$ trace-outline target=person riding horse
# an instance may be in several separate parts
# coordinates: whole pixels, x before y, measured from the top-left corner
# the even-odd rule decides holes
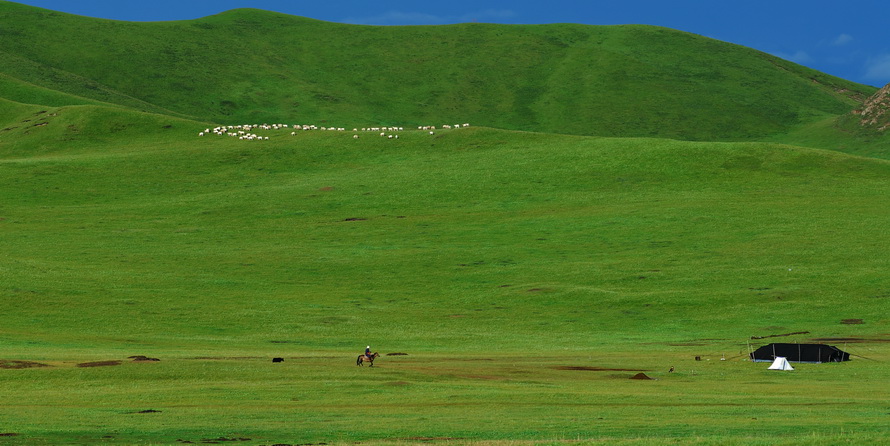
[[[362,366],[364,362],[369,362],[371,367],[373,367],[374,359],[380,355],[377,353],[372,353],[369,346],[367,346],[364,354],[358,356],[356,361],[356,365]]]

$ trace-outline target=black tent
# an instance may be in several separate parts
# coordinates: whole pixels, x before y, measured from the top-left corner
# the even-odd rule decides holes
[[[840,350],[835,347],[823,344],[801,344],[779,343],[773,343],[756,349],[750,356],[752,360],[756,362],[773,362],[776,357],[785,357],[790,362],[817,363],[849,361],[849,354]]]

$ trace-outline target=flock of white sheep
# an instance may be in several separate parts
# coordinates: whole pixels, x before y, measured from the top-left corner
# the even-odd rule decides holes
[[[289,134],[294,137],[300,131],[309,131],[314,130],[346,132],[344,127],[330,127],[307,124],[295,124],[291,126],[284,124],[245,124],[240,125],[217,126],[212,129],[208,128],[198,134],[198,136],[212,135],[236,137],[240,140],[254,141],[269,140],[269,136],[261,136],[253,132],[257,130],[273,130],[296,129]],[[404,127],[380,126],[374,127],[353,128],[353,139],[359,139],[359,132],[373,132],[389,139],[398,139],[399,135],[393,132],[404,131]],[[441,129],[456,129],[470,127],[469,123],[445,125],[440,126]],[[436,126],[418,126],[416,130],[427,131],[431,135],[435,134]]]

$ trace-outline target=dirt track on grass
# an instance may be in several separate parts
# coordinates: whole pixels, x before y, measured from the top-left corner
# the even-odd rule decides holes
[[[30,361],[9,360],[0,360],[0,369],[21,369],[32,368],[51,367],[47,364]]]
[[[118,360],[113,360],[111,361],[98,361],[92,362],[80,363],[75,366],[79,367],[94,367],[115,366],[122,365],[122,361]]]

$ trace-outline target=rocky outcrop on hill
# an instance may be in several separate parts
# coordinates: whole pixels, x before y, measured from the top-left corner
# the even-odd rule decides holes
[[[858,115],[860,125],[864,127],[876,128],[880,133],[890,128],[890,83],[879,90],[864,102],[862,108],[854,111],[853,114]]]

